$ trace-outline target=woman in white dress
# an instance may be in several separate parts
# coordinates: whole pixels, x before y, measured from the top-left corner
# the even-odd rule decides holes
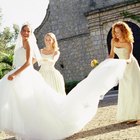
[[[59,93],[63,95],[66,95],[65,88],[64,78],[63,77],[61,73],[55,68],[55,64],[59,58],[60,54],[60,52],[58,46],[57,40],[54,34],[52,33],[47,33],[44,38],[45,47],[42,49],[41,50],[41,54],[42,58],[41,67],[39,71],[47,83],[48,84]]]
[[[8,130],[12,131],[17,134],[17,136],[24,140],[61,140],[65,138],[70,136],[79,131],[92,119],[96,113],[98,106],[99,100],[101,95],[105,95],[112,87],[116,86],[123,75],[123,71],[125,70],[126,60],[108,59],[104,61],[89,73],[89,75],[74,88],[70,92],[67,96],[63,96],[59,94],[48,85],[43,78],[40,73],[36,71],[33,67],[32,63],[32,59],[35,58],[39,63],[40,57],[39,51],[38,49],[29,25],[24,25],[21,30],[21,32],[17,40],[17,44],[15,48],[14,64],[16,68],[9,73],[4,76],[0,81],[0,130]]]
[[[129,123],[131,122],[135,122],[138,124],[140,124],[140,80],[140,69],[137,61],[133,55],[132,53],[133,51],[133,44],[134,40],[132,32],[130,27],[124,22],[118,21],[120,22],[115,23],[112,28],[112,36],[111,47],[110,58],[113,58],[115,53],[116,54],[117,54],[120,60],[121,59],[126,59],[127,61],[127,65],[123,78],[120,80],[119,85],[118,104],[117,115],[117,119],[120,121]]]

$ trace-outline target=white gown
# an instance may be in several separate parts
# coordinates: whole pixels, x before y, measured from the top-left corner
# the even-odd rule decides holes
[[[119,85],[118,103],[117,116],[118,121],[127,121],[136,120],[140,120],[140,69],[137,61],[133,55],[131,55],[131,63],[126,66],[126,70],[125,70],[123,78],[120,80]],[[125,48],[118,48],[114,47],[114,51],[118,56],[121,59],[127,59],[128,53],[129,53],[127,49]]]
[[[56,66],[54,66],[59,57],[59,52],[56,56],[55,54],[55,59],[53,54],[45,55],[46,54],[41,54],[42,58],[41,67],[39,71],[47,83],[49,85],[59,93],[63,95],[66,95],[65,88],[64,79],[62,75],[55,67]]]
[[[63,96],[57,93],[48,86],[40,74],[40,73],[35,70],[30,66],[15,78],[14,80],[10,81],[7,80],[7,76],[15,70],[12,71],[3,77],[0,81],[0,130],[8,129],[16,133],[20,137],[24,140],[61,140],[79,131],[93,118],[96,113],[98,106],[100,95],[106,94],[110,89],[118,84],[118,80],[123,76],[123,71],[125,70],[126,62],[123,60],[107,59],[90,72],[87,78],[80,82],[67,96]],[[25,52],[24,48],[20,48],[16,57],[17,62],[17,66],[21,66],[25,61]]]

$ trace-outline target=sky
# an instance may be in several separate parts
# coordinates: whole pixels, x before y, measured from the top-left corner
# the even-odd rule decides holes
[[[0,7],[2,15],[2,24],[1,28],[8,26],[8,27],[12,27],[13,24],[16,24],[20,26],[20,27],[25,23],[30,23],[33,29],[33,30],[39,26],[42,22],[45,17],[47,8],[48,6],[49,0],[0,0]]]

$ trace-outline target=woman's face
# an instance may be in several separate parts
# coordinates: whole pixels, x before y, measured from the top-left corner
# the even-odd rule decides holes
[[[21,35],[23,39],[28,39],[30,35],[31,31],[31,29],[27,26],[26,26],[22,29],[21,34]]]
[[[115,29],[115,34],[116,38],[120,39],[121,38],[123,37],[123,34],[119,27],[115,27],[114,31]]]
[[[45,44],[48,46],[53,46],[51,45],[55,42],[54,41],[51,37],[47,35],[45,38]]]

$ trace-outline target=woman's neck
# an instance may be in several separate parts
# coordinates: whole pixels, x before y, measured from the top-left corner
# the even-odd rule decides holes
[[[42,51],[43,54],[53,54],[54,53],[54,49],[50,46],[51,47],[48,46],[46,47],[44,47]]]
[[[52,46],[47,46],[43,49],[49,50],[49,51],[53,50]]]
[[[120,38],[119,41],[119,43],[125,43],[127,41],[123,38]]]

